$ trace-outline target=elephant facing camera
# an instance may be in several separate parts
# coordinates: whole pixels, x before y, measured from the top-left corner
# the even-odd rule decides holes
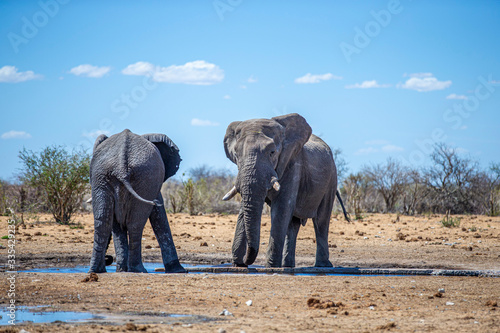
[[[344,216],[349,220],[337,188],[337,172],[331,149],[323,140],[313,134],[311,128],[305,119],[298,114],[290,114],[268,119],[255,119],[233,122],[228,126],[224,139],[224,147],[226,155],[238,168],[238,173],[234,187],[224,196],[223,200],[228,200],[240,192],[242,200],[232,247],[232,264],[237,267],[247,266],[253,264],[259,252],[261,218],[264,202],[271,206],[271,229],[266,258],[266,267],[295,267],[295,253],[297,236],[300,226],[305,224],[310,217],[313,221],[316,239],[316,254],[315,267],[332,267],[329,257],[328,237],[330,220],[334,199],[338,198],[344,212]]]
[[[93,150],[93,155],[90,166],[90,178],[94,219],[94,243],[89,272],[101,273],[106,271],[105,266],[112,263],[114,257],[105,255],[112,234],[115,248],[117,272],[147,272],[142,263],[141,244],[143,230],[148,218],[160,247],[162,258],[166,273],[181,273],[186,272],[179,262],[160,191],[162,183],[177,172],[181,160],[177,146],[164,134],[148,134],[140,136],[127,130],[109,137],[103,134],[96,139]]]

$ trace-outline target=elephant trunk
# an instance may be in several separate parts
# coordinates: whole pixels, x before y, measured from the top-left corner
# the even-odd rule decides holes
[[[247,247],[245,256],[243,260],[245,265],[250,265],[254,263],[259,252],[260,236],[261,218],[263,207],[269,186],[269,177],[261,176],[267,174],[262,170],[258,170],[255,165],[248,165],[240,169],[237,181],[237,186],[242,197],[241,205],[243,216],[243,220],[244,228],[247,240]]]

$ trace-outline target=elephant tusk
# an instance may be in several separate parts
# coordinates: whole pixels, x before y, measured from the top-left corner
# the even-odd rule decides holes
[[[272,177],[271,182],[271,184],[275,191],[279,191],[280,189],[280,185],[277,178],[276,177]]]
[[[92,203],[92,197],[91,197],[85,202],[88,203],[90,203],[88,204]]]
[[[233,198],[237,193],[237,191],[235,186],[233,186],[233,187],[222,199],[223,201],[227,201]]]

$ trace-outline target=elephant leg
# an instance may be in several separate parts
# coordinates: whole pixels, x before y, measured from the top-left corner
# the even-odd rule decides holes
[[[288,231],[285,240],[283,258],[284,256],[283,263],[282,267],[295,267],[295,259],[296,243],[297,237],[300,227],[302,220],[296,217],[292,217],[292,219],[288,227]]]
[[[123,229],[115,218],[114,220],[112,233],[113,235],[117,266],[116,271],[119,272],[128,272],[128,263],[129,247],[128,242],[127,231],[124,227]]]
[[[281,267],[282,262],[284,245],[289,225],[290,225],[292,217],[292,209],[284,203],[277,203],[273,202],[271,209],[271,229],[269,243],[267,250],[267,258],[266,267]]]
[[[129,241],[128,256],[128,272],[136,272],[147,273],[147,271],[144,267],[142,261],[141,241],[142,241],[143,230],[146,223],[147,219],[150,214],[150,211],[144,209],[142,206],[147,204],[140,203],[142,204],[134,210],[130,212],[130,215],[127,219],[127,228]]]
[[[232,254],[233,258],[232,259],[234,267],[248,267],[243,261],[246,252],[247,242],[246,234],[243,219],[243,213],[241,210],[237,221],[232,247]]]
[[[96,189],[92,194],[94,201],[93,205],[94,223],[94,239],[93,250],[91,259],[89,272],[100,273],[106,272],[105,263],[105,255],[108,243],[111,236],[114,212],[114,200],[112,195],[104,190],[100,190]]]
[[[165,273],[185,273],[186,271],[180,264],[171,232],[164,206],[154,206],[149,218],[154,232],[159,244],[161,251],[162,259],[165,269]],[[160,193],[157,199],[158,202],[164,202]]]
[[[313,219],[314,228],[316,237],[316,256],[315,267],[333,267],[332,263],[329,260],[329,248],[328,244],[329,228],[331,214],[333,203],[334,195],[329,195],[324,198],[319,207],[317,217]]]

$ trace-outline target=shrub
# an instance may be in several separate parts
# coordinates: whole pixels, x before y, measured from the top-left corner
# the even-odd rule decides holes
[[[38,153],[24,149],[20,151],[19,156],[23,163],[23,167],[20,178],[24,183],[41,190],[42,198],[57,222],[63,224],[67,224],[70,222],[72,215],[80,206],[83,200],[83,196],[89,185],[89,173],[90,157],[85,151],[81,150],[70,153],[62,146],[51,146],[45,148]]]

